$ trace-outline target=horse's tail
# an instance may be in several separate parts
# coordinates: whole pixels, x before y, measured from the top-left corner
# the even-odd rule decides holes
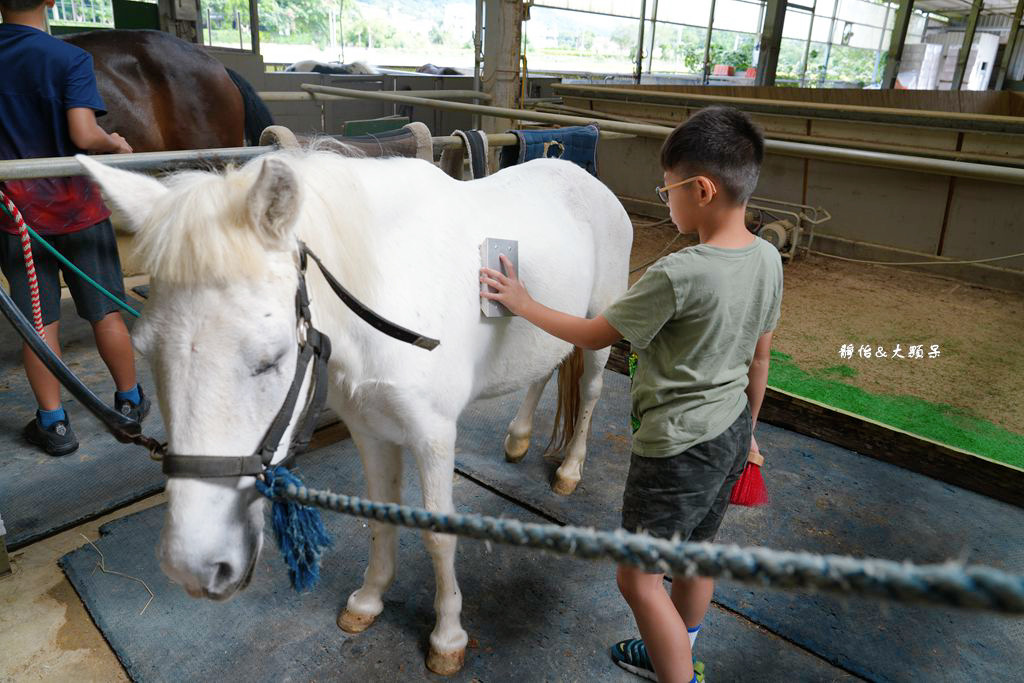
[[[258,145],[262,131],[273,123],[272,115],[264,102],[249,82],[238,73],[230,68],[226,68],[231,79],[239,90],[242,96],[244,105],[244,116],[245,142],[252,147]]]
[[[581,392],[580,385],[584,370],[583,349],[574,346],[572,352],[562,362],[558,368],[557,382],[558,396],[556,413],[550,442],[546,450],[551,453],[564,451],[570,442],[576,430],[581,404]]]

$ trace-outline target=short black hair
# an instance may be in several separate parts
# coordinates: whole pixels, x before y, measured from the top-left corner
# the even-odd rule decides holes
[[[662,147],[660,160],[663,170],[676,172],[685,175],[705,174],[717,181],[737,204],[744,204],[755,191],[764,152],[764,141],[762,132],[746,114],[732,107],[713,106],[699,110],[672,132]]]
[[[34,9],[44,4],[44,0],[0,0],[0,9],[17,12],[20,12]]]

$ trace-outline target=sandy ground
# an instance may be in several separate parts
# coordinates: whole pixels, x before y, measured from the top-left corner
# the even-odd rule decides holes
[[[781,318],[773,339],[773,349],[791,356],[798,366],[808,372],[845,364],[857,373],[844,381],[874,394],[913,396],[931,402],[953,405],[1016,433],[1024,434],[1024,343],[1020,340],[1024,325],[1024,295],[978,287],[934,276],[882,266],[846,262],[819,256],[801,254],[784,268],[785,281]],[[639,267],[663,253],[676,233],[672,224],[653,225],[652,219],[634,217],[635,235],[630,269]],[[924,359],[898,359],[891,356],[897,343],[905,357],[910,345],[923,345]],[[673,251],[695,243],[694,239],[682,235],[668,248]],[[852,343],[854,350],[853,358],[841,358],[840,347]],[[857,352],[862,345],[871,345],[872,358],[862,358]],[[873,357],[878,345],[889,355],[884,358]],[[939,357],[928,357],[932,345],[938,345]],[[643,273],[640,269],[631,275],[631,283]]]

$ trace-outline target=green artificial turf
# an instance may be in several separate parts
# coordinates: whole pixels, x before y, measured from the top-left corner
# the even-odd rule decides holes
[[[895,396],[871,394],[842,380],[856,376],[856,370],[844,365],[833,366],[809,373],[798,367],[789,355],[772,351],[768,385],[792,394],[811,399],[932,440],[1019,467],[1024,467],[1024,436],[1007,430],[959,408],[945,404],[933,403],[912,396]]]

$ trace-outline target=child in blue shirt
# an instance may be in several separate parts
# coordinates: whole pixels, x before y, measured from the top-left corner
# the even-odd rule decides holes
[[[96,115],[106,113],[97,88],[91,55],[81,49],[45,33],[45,11],[55,0],[0,0],[0,63],[4,66],[0,85],[0,156],[1,160],[70,156],[84,151],[98,153],[131,153],[131,146],[117,133],[108,134],[96,123]],[[124,300],[123,278],[110,214],[94,184],[84,176],[0,182],[0,187],[19,209],[26,223],[51,243],[56,249],[114,295]],[[78,314],[92,323],[98,349],[116,384],[115,408],[125,415],[142,420],[150,406],[137,383],[130,335],[117,307],[37,244],[32,244],[46,341],[59,355],[60,270],[74,300]],[[24,438],[53,456],[68,455],[79,446],[61,402],[59,382],[25,345],[23,358],[28,379],[38,404],[37,416],[24,428]],[[28,281],[17,226],[6,214],[0,211],[0,268],[8,281],[12,298],[27,317],[32,318]]]

